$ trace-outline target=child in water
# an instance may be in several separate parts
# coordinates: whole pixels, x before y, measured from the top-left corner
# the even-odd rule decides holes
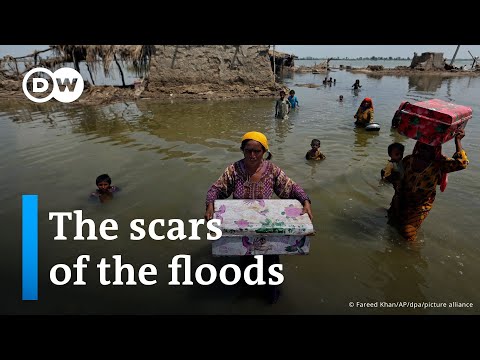
[[[290,96],[289,95],[288,100],[290,103],[292,109],[299,108],[299,103],[297,97],[295,96],[295,92],[296,91],[292,90],[289,92]]]
[[[403,177],[403,169],[401,163],[403,157],[404,151],[404,145],[397,143],[393,143],[388,146],[388,154],[390,158],[385,168],[381,170],[381,176],[382,180],[389,182],[393,185],[395,192],[390,209],[389,208],[389,213],[393,212],[398,215],[399,207],[399,199],[397,195],[399,190],[400,184]]]
[[[322,160],[326,159],[326,156],[321,153],[319,149],[320,149],[320,140],[314,138],[311,142],[311,147],[312,149],[307,152],[306,155],[306,159],[309,160]]]
[[[288,119],[288,114],[290,111],[290,102],[285,98],[286,94],[284,90],[280,90],[280,97],[276,102],[275,113],[275,117],[277,118],[284,119]]]
[[[98,198],[102,203],[112,199],[113,197],[113,193],[120,191],[120,190],[117,186],[111,185],[112,180],[108,174],[101,174],[96,179],[97,191],[90,193],[90,198]]]

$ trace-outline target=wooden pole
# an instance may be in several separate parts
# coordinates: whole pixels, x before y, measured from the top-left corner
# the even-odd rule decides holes
[[[468,52],[472,58],[473,60],[473,62],[471,66],[471,69],[474,69],[475,67],[475,65],[478,59],[478,57],[474,57],[469,50]]]
[[[122,83],[122,87],[123,87],[127,86],[125,84],[124,75],[120,65],[116,57],[116,55],[114,52],[114,60],[116,63],[119,70],[119,72],[121,76]]]
[[[275,51],[275,45],[273,45],[273,79],[274,85],[276,81],[275,76],[276,72],[276,68]]]
[[[17,74],[18,77],[20,75],[18,66],[17,61],[15,58],[14,60]]]
[[[450,63],[450,65],[453,65],[453,63],[455,59],[457,54],[460,47],[460,45],[457,45],[457,48],[454,54]]]
[[[86,60],[86,66],[91,78],[92,84],[93,85],[95,86],[95,84],[92,73],[89,66],[88,62]]]

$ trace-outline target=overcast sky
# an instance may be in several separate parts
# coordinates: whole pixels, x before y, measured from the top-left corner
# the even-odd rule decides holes
[[[4,57],[6,55],[10,55],[14,57],[17,57],[27,55],[33,53],[34,50],[43,50],[47,49],[49,45],[0,45],[0,57]]]
[[[445,58],[450,58],[454,55],[457,45],[276,45],[275,49],[279,51],[296,54],[299,57],[305,57],[309,56],[326,58],[327,57],[348,57],[350,58],[375,56],[380,57],[408,57],[412,58],[415,51],[419,54],[423,52],[443,52]],[[475,56],[480,56],[480,45],[461,45],[456,58],[471,59],[468,50]]]
[[[300,57],[305,57],[309,56],[316,57],[348,57],[352,58],[377,56],[378,57],[412,57],[414,52],[420,54],[423,52],[443,52],[446,58],[451,58],[456,50],[456,45],[276,45],[276,50],[294,54]],[[7,55],[11,55],[15,57],[29,54],[36,50],[42,50],[48,48],[48,45],[0,45],[0,57]],[[468,50],[475,56],[480,56],[480,45],[461,45],[456,58],[471,59]]]

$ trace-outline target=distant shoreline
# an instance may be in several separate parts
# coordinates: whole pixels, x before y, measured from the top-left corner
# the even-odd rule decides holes
[[[352,73],[361,73],[369,75],[386,76],[414,76],[418,75],[425,76],[425,75],[430,76],[453,77],[458,77],[467,76],[476,77],[480,76],[480,71],[458,70],[454,71],[440,70],[428,70],[428,71],[413,69],[397,68],[378,70],[373,70],[366,68],[353,68],[351,69],[345,69],[345,71]]]
[[[338,60],[347,61],[367,61],[365,60],[374,61],[411,61],[411,58],[394,58],[390,59],[386,58],[378,58],[374,59],[368,58],[328,58],[295,58],[295,60],[307,60],[305,61],[314,60],[322,60],[326,61],[326,60],[330,59],[330,61],[340,61]],[[456,60],[460,60],[462,59],[458,59]]]
[[[370,58],[327,58],[295,58],[295,60],[309,61],[312,60],[321,60],[325,61],[329,59],[331,60],[329,61],[410,61],[413,59],[409,58],[393,58],[391,59],[387,58],[379,57],[374,59]],[[454,60],[457,61],[472,61],[472,59],[462,59],[458,58]],[[451,61],[451,59],[447,59],[447,62]]]

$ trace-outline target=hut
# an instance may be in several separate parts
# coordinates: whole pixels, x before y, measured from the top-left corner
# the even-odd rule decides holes
[[[120,87],[135,88],[135,96],[154,97],[185,95],[185,97],[195,94],[204,98],[216,97],[220,98],[233,97],[270,96],[276,92],[276,85],[272,78],[273,74],[268,52],[268,45],[50,45],[46,50],[52,55],[44,60],[28,54],[30,65],[18,70],[16,59],[7,63],[11,73],[19,78],[35,65],[43,66],[53,70],[66,64],[76,69],[89,72],[91,84],[114,80],[118,72],[121,79]],[[104,79],[93,76],[100,71],[104,74]],[[132,74],[138,78],[132,80]],[[2,77],[6,76],[2,70]]]
[[[66,61],[73,62],[77,69],[79,61],[85,61],[88,71],[97,71],[98,59],[102,61],[104,73],[107,77],[112,61],[116,62],[123,82],[123,74],[119,61],[123,61],[131,65],[139,77],[148,77],[149,86],[155,89],[164,87],[201,84],[208,87],[208,84],[229,85],[233,83],[258,86],[271,83],[271,71],[268,67],[267,46],[255,45],[163,45],[90,45],[86,46],[70,45],[55,45],[56,52],[64,57]]]
[[[92,73],[97,73],[99,61],[101,61],[105,76],[109,75],[110,68],[113,61],[116,63],[122,80],[122,86],[126,87],[124,74],[119,61],[123,61],[132,66],[132,68],[138,76],[145,76],[148,72],[150,65],[150,59],[155,53],[155,46],[151,45],[52,45],[50,47],[55,55],[62,58],[64,62],[73,62],[75,70],[80,71],[79,66],[80,62],[85,61],[89,73],[94,84]]]
[[[269,54],[272,70],[273,72],[274,70],[274,62],[275,64],[275,73],[277,74],[282,73],[285,69],[288,70],[293,69],[295,64],[294,63],[295,55],[291,54],[289,54],[277,51],[269,50]]]

